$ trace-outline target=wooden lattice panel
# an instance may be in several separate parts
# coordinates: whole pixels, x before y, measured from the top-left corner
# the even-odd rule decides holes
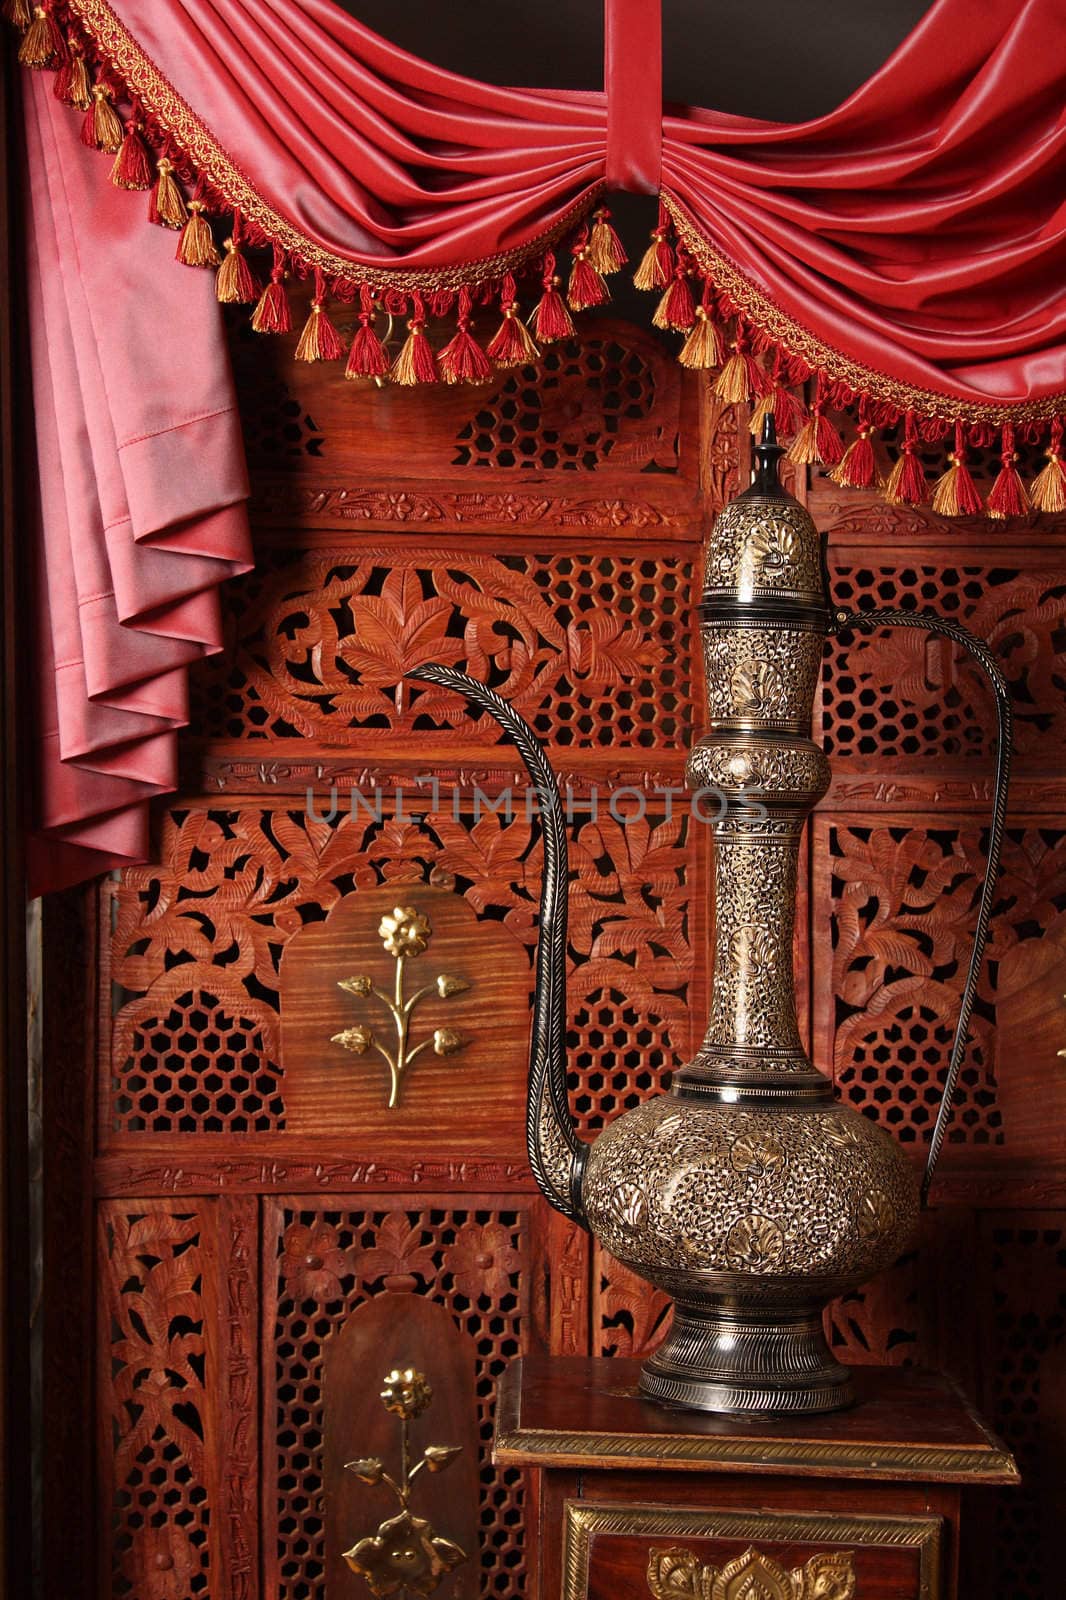
[[[816,823],[816,904],[825,938],[815,940],[815,1001],[821,1039],[843,1097],[910,1144],[931,1138],[967,965],[984,863],[985,836],[975,819],[946,818],[936,827],[850,816]],[[1026,945],[1055,929],[1066,907],[1066,835],[1036,826],[1008,830],[987,962],[948,1142],[986,1147],[1010,1143],[1010,1125],[999,1081],[1005,1071],[1013,1075],[1010,1093],[1016,1101],[1029,1091],[1031,1071],[1054,1071],[1054,1061],[1028,1062],[1004,1048],[996,1029],[997,1006],[1027,980]],[[1063,989],[1062,962],[1046,971],[1043,984]]]
[[[694,564],[690,553],[490,553],[422,545],[386,545],[360,541],[343,548],[265,552],[253,574],[226,587],[232,644],[196,672],[194,725],[201,737],[218,740],[309,739],[325,745],[349,744],[356,734],[365,747],[446,736],[460,749],[497,744],[503,736],[492,718],[472,712],[460,695],[405,679],[405,674],[426,663],[449,664],[493,686],[527,718],[545,743],[568,752],[680,749],[690,740],[693,721],[691,653],[676,644],[693,600]]]
[[[1014,749],[1021,762],[1045,768],[1061,765],[1066,735],[1066,566],[1045,570],[928,560],[868,566],[838,556],[831,572],[834,603],[847,610],[876,607],[931,611],[960,623],[991,645],[1011,686],[1015,720]],[[828,754],[890,771],[895,761],[939,759],[987,760],[994,747],[995,712],[986,680],[967,655],[947,642],[910,630],[884,630],[868,635],[847,634],[829,642],[823,679],[821,733]]]
[[[171,812],[162,826],[157,864],[126,870],[115,890],[110,973],[121,999],[112,1030],[111,1059],[100,1114],[104,1142],[150,1134],[158,1117],[191,1117],[202,1101],[234,1118],[253,1092],[248,1084],[270,1084],[271,1129],[248,1127],[242,1133],[283,1132],[285,1076],[274,1053],[282,951],[293,934],[360,890],[386,885],[410,898],[420,884],[449,889],[530,953],[535,942],[541,851],[535,823],[519,804],[511,816],[470,809],[373,817],[339,804],[328,820],[300,811],[249,805],[239,809],[193,807]],[[694,836],[699,832],[678,807],[670,818],[575,815],[571,830],[569,1043],[578,1113],[592,1127],[659,1083],[688,1044],[688,989],[693,973]],[[223,1034],[214,1025],[219,1016],[273,1020]],[[524,1050],[499,1063],[500,1075],[524,1076]],[[619,1025],[637,1020],[630,1045],[617,1043]],[[610,1045],[599,1015],[608,1008],[618,1020],[609,1025]],[[177,1047],[184,1055],[180,1073],[166,1066]],[[171,1095],[184,1097],[175,1110],[166,1109]],[[212,1008],[185,997],[211,996]]]
[[[212,1593],[208,1498],[211,1402],[205,1383],[206,1321],[202,1225],[197,1210],[168,1209],[156,1203],[136,1207],[109,1205],[100,1214],[100,1274],[107,1308],[101,1322],[101,1403],[106,1424],[99,1436],[104,1452],[102,1479],[102,1525],[113,1530],[110,1543],[112,1594],[138,1600],[164,1593],[168,1600],[197,1600]]]
[[[477,1348],[478,1414],[471,1438],[481,1455],[481,1596],[510,1600],[523,1592],[525,1569],[525,1498],[520,1472],[493,1469],[490,1458],[496,1381],[509,1361],[531,1346],[529,1282],[532,1254],[528,1197],[456,1204],[440,1199],[392,1196],[382,1203],[338,1210],[319,1198],[276,1203],[265,1236],[264,1278],[274,1299],[268,1310],[274,1356],[269,1378],[276,1459],[274,1486],[268,1490],[271,1541],[276,1547],[276,1569],[267,1589],[281,1600],[324,1600],[321,1371],[324,1349],[356,1307],[384,1288],[429,1296],[446,1307]],[[355,1454],[359,1419],[351,1418]],[[373,1384],[369,1384],[368,1404],[378,1404]]]

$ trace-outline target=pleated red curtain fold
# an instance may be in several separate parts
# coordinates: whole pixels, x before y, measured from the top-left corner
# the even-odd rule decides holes
[[[392,46],[327,0],[50,0],[7,0],[26,66],[48,69],[27,81],[26,114],[31,201],[27,232],[42,500],[41,608],[42,724],[41,828],[66,854],[42,852],[36,886],[143,852],[143,797],[170,787],[188,662],[217,645],[216,584],[249,562],[241,450],[216,301],[246,302],[260,332],[288,329],[287,278],[314,277],[316,299],[296,354],[345,362],[346,374],[407,382],[480,380],[571,331],[573,313],[607,298],[605,278],[623,262],[603,201],[609,185],[660,193],[661,216],[636,280],[659,294],[655,322],[677,332],[681,361],[711,369],[721,398],[774,410],[799,462],[822,458],[844,484],[873,482],[872,432],[897,426],[911,468],[919,441],[951,452],[933,504],[949,514],[982,509],[964,464],[967,445],[998,442],[1004,464],[985,509],[1006,516],[1030,504],[1013,462],[1018,437],[1045,442],[1049,459],[1034,491],[1041,508],[1066,508],[1060,441],[1066,393],[1066,10],[1055,0],[938,0],[887,64],[829,116],[792,126],[661,104],[656,3],[607,0],[606,92],[511,91],[450,74]],[[351,347],[338,337],[330,306],[354,300],[360,317]],[[913,501],[928,494],[920,469],[890,479],[889,496]],[[852,406],[858,431],[847,448],[826,417],[829,407]],[[384,348],[380,332],[397,312],[411,327],[403,349]],[[444,317],[455,330],[443,348],[427,328]],[[159,280],[166,279],[167,318],[155,314]]]

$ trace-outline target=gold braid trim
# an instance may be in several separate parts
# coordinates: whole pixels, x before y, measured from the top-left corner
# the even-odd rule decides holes
[[[664,190],[661,197],[679,239],[698,265],[735,303],[746,318],[784,350],[803,359],[815,371],[823,369],[831,381],[841,381],[856,392],[926,417],[966,422],[1014,423],[1045,422],[1066,410],[1066,392],[1037,401],[1005,402],[975,402],[901,382],[878,370],[859,364],[824,342],[783,311],[727,258],[699,229],[690,212],[674,195]]]
[[[567,208],[551,228],[509,251],[448,267],[428,269],[385,268],[333,253],[306,236],[271,207],[128,31],[106,0],[67,0],[68,10],[82,24],[103,57],[155,121],[171,137],[214,191],[270,242],[308,266],[319,268],[329,276],[384,289],[434,291],[476,285],[512,272],[540,256],[591,212],[607,184],[602,180]]]

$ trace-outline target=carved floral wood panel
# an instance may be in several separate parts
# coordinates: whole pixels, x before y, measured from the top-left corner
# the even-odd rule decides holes
[[[495,1383],[509,1360],[534,1345],[531,1294],[534,1254],[531,1224],[541,1205],[527,1197],[464,1197],[458,1204],[446,1197],[392,1196],[375,1204],[334,1205],[320,1196],[268,1201],[264,1237],[265,1326],[269,1332],[264,1358],[266,1393],[265,1421],[272,1443],[265,1500],[268,1591],[283,1600],[321,1600],[325,1596],[323,1535],[321,1370],[325,1350],[357,1306],[379,1292],[428,1296],[445,1307],[476,1346],[478,1411],[464,1444],[480,1455],[480,1594],[507,1600],[523,1591],[525,1564],[525,1494],[519,1471],[493,1468],[490,1459]]]
[[[162,828],[157,865],[127,870],[115,892],[110,976],[123,997],[113,1025],[111,1073],[100,1117],[105,1142],[156,1130],[164,1117],[178,1133],[216,1132],[224,1115],[244,1133],[284,1131],[284,1069],[276,1054],[280,956],[290,936],[360,889],[388,885],[410,897],[420,883],[450,889],[529,951],[533,948],[540,867],[540,842],[532,817],[449,811],[373,818],[344,809],[327,821],[302,812],[246,806],[238,810],[193,808],[170,813]],[[653,1089],[687,1046],[687,996],[692,974],[693,842],[685,815],[678,809],[670,819],[575,816],[572,831],[570,1042],[576,1110],[588,1128]],[[522,1074],[525,1061],[515,1058],[500,1069]]]
[[[815,992],[821,1039],[843,1096],[910,1144],[929,1139],[950,1049],[971,944],[986,842],[977,818],[943,817],[935,827],[850,814],[816,821]],[[1066,834],[1037,825],[1008,828],[988,955],[948,1142],[979,1147],[1013,1147],[1011,1107],[1019,1109],[1018,1135],[1027,1121],[1022,1104],[1042,1079],[1053,1094],[1059,1073],[1050,1048],[1038,1059],[1019,1057],[997,1022],[998,1012],[1027,981],[1036,939],[1056,941],[1066,903]],[[1050,1159],[1058,1147],[1054,1124],[1025,1133],[1043,1140],[1042,1151]]]
[[[494,720],[471,711],[460,695],[406,679],[405,674],[426,663],[444,663],[491,685],[522,713],[551,747],[569,752],[680,749],[690,741],[694,721],[688,653],[676,647],[694,596],[694,564],[690,553],[481,552],[458,548],[360,543],[358,547],[265,552],[253,574],[228,586],[229,642],[226,651],[197,674],[194,725],[201,739],[254,741],[302,738],[333,746],[357,738],[367,749],[447,736],[462,748],[497,744],[503,736]]]
[[[1019,768],[1060,769],[1066,744],[1066,564],[1045,569],[906,557],[896,564],[864,565],[840,553],[831,566],[833,601],[848,611],[874,605],[907,610],[929,610],[962,624],[990,644],[1011,686],[1015,721],[1014,749]],[[994,747],[994,710],[986,680],[967,655],[942,639],[930,639],[910,630],[885,630],[869,635],[846,634],[829,643],[823,682],[821,730],[828,755],[888,770],[896,760],[958,759],[987,762]]]

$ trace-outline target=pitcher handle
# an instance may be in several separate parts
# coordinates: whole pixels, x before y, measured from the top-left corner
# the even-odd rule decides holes
[[[997,718],[997,746],[991,826],[975,934],[947,1073],[934,1127],[921,1189],[922,1202],[925,1206],[949,1122],[960,1070],[968,1038],[968,1027],[974,1004],[986,946],[994,892],[1000,862],[1008,796],[1012,731],[1012,708],[1007,683],[987,644],[958,624],[932,613],[919,611],[873,610],[861,612],[835,611],[829,630],[833,635],[853,629],[868,632],[885,627],[916,629],[942,636],[965,648],[983,670],[994,692]]]

